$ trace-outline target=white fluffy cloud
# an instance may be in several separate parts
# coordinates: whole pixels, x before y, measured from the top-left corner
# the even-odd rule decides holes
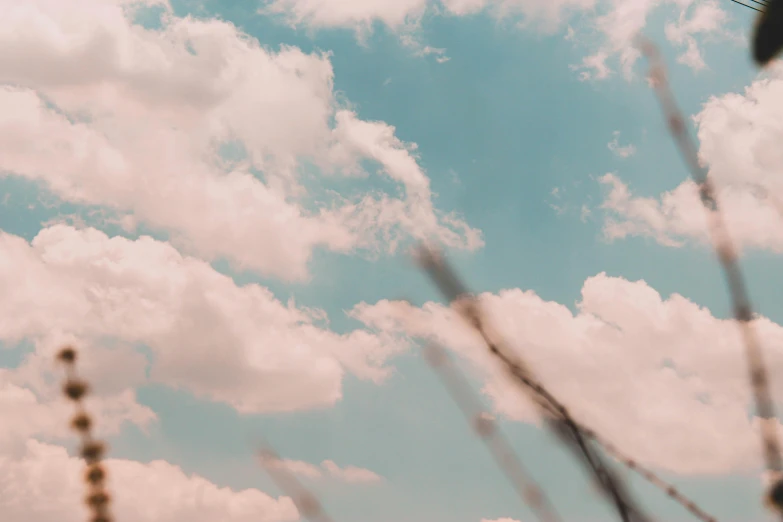
[[[538,374],[542,382],[568,405],[576,417],[597,430],[627,453],[645,463],[679,473],[717,473],[752,469],[759,464],[760,452],[755,424],[747,414],[752,406],[739,331],[732,321],[715,319],[710,312],[677,294],[664,298],[642,281],[633,282],[601,274],[586,280],[576,315],[559,303],[545,301],[531,291],[513,290],[479,296],[490,314],[492,327],[501,331]],[[483,390],[491,399],[497,411],[520,421],[535,422],[534,408],[523,399],[476,336],[451,309],[432,302],[418,308],[399,302],[381,301],[373,305],[361,304],[352,311],[357,318],[383,331],[404,333],[417,338],[433,339],[454,350],[484,382]],[[772,376],[783,374],[783,328],[761,317],[756,322]],[[773,391],[777,397],[783,396],[783,380],[773,378]]]
[[[357,330],[339,336],[322,325],[325,313],[278,301],[269,290],[257,285],[237,286],[232,279],[217,272],[208,263],[181,255],[168,244],[145,237],[133,241],[120,237],[111,238],[96,230],[57,225],[42,230],[31,243],[7,233],[0,233],[0,287],[7,289],[0,298],[0,339],[10,344],[29,338],[40,345],[30,364],[29,381],[41,373],[41,365],[51,365],[52,355],[59,343],[74,340],[87,351],[85,370],[98,385],[111,386],[105,393],[118,393],[144,382],[148,365],[151,380],[190,391],[199,396],[228,403],[241,412],[276,411],[331,405],[341,397],[341,382],[346,370],[363,379],[381,380],[389,370],[382,365],[387,358],[405,347],[391,338]],[[128,346],[144,344],[152,351],[151,362]]]
[[[225,257],[239,267],[290,279],[306,277],[307,264],[314,247],[346,252],[358,249],[392,250],[402,237],[427,235],[454,247],[477,248],[482,244],[480,233],[452,215],[444,215],[433,207],[428,178],[416,161],[412,146],[397,139],[394,128],[383,122],[366,122],[336,102],[329,54],[306,54],[294,47],[268,50],[227,22],[164,16],[161,30],[146,29],[131,22],[133,15],[120,0],[29,1],[0,0],[0,43],[6,51],[0,60],[0,172],[38,181],[63,200],[113,209],[129,227],[138,222],[169,231],[178,244],[208,259]],[[367,162],[373,163],[400,188],[401,196],[375,193],[334,193],[313,190],[325,175],[356,175]]]
[[[709,174],[718,187],[718,197],[731,237],[740,247],[783,252],[783,178],[779,175],[783,168],[783,156],[778,145],[783,136],[783,80],[780,70],[771,70],[768,78],[757,80],[741,94],[733,93],[711,98],[695,118],[698,128],[700,158],[709,168]],[[600,179],[609,189],[602,205],[607,212],[604,230],[608,238],[619,238],[631,235],[649,236],[666,245],[677,246],[688,240],[707,241],[706,217],[693,182],[685,179],[678,187],[653,198],[634,196],[618,176],[609,173]]]
[[[74,407],[60,396],[59,385],[65,376],[54,364],[54,353],[63,343],[72,342],[79,348],[79,371],[95,392],[86,401],[100,437],[115,434],[126,421],[144,427],[156,418],[155,413],[136,402],[134,388],[150,379],[167,385],[181,387],[206,398],[227,402],[243,412],[282,410],[328,405],[340,397],[342,376],[347,369],[362,378],[379,379],[385,375],[384,360],[403,346],[388,338],[359,330],[340,336],[317,324],[325,319],[323,312],[277,301],[268,290],[253,284],[241,287],[200,260],[182,256],[168,244],[144,237],[134,241],[119,237],[110,238],[100,231],[58,225],[42,230],[32,242],[0,231],[0,287],[7,289],[0,301],[0,339],[6,346],[24,340],[35,348],[16,369],[0,369],[0,415],[5,419],[0,437],[0,510],[9,521],[84,520],[82,461],[69,457],[63,448],[41,440],[63,439]],[[258,490],[232,491],[162,461],[147,463],[110,459],[106,463],[110,473],[109,485],[117,521],[139,521],[292,521],[300,518],[290,498],[273,498]],[[323,473],[346,482],[372,482],[381,478],[368,470],[323,461]],[[141,343],[149,348],[150,359],[136,348]]]
[[[187,475],[178,467],[163,461],[154,461],[146,464],[127,460],[108,459],[106,463],[108,475],[108,487],[112,496],[112,511],[118,522],[213,522],[217,520],[228,522],[285,522],[299,519],[298,513],[291,499],[287,497],[274,498],[258,490],[250,489],[238,491],[220,487],[197,475]],[[7,522],[47,522],[53,520],[76,522],[86,520],[87,513],[84,507],[83,461],[69,456],[64,448],[29,439],[26,443],[24,453],[19,456],[0,455],[0,510]]]

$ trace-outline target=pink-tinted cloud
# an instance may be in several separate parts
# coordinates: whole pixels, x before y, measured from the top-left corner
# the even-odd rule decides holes
[[[340,335],[321,325],[324,311],[299,307],[292,301],[283,304],[267,289],[254,284],[241,286],[203,261],[183,256],[168,244],[145,237],[134,241],[119,237],[110,238],[97,230],[58,225],[42,230],[32,242],[0,232],[0,286],[9,289],[0,296],[0,340],[11,343],[27,339],[39,344],[35,356],[28,359],[30,380],[49,367],[58,343],[74,341],[88,351],[86,370],[99,385],[114,387],[105,391],[114,394],[144,382],[148,365],[152,381],[183,388],[201,397],[228,403],[241,412],[278,411],[331,405],[341,398],[344,372],[379,382],[389,373],[384,361],[406,347],[392,338],[359,329]],[[126,347],[140,342],[152,351],[151,361]]]
[[[434,209],[428,179],[413,154],[414,145],[401,142],[386,122],[365,122],[336,99],[329,53],[307,54],[292,46],[270,51],[228,22],[165,15],[160,30],[147,29],[131,22],[132,14],[118,0],[75,0],[66,4],[47,0],[0,1],[0,45],[9,51],[0,56],[0,169],[3,173],[38,181],[62,200],[111,209],[129,228],[138,223],[169,231],[179,246],[208,259],[226,258],[239,267],[289,279],[306,279],[308,260],[316,247],[340,252],[392,250],[403,238],[428,236],[454,247],[474,249],[482,245],[481,234],[455,216]],[[317,167],[319,175],[355,175],[367,161],[372,162],[401,189],[393,194],[350,192],[316,197],[308,193],[300,176],[309,164]]]
[[[266,463],[267,466],[280,468],[292,473],[306,478],[313,479],[331,478],[340,481],[348,483],[377,483],[383,481],[382,477],[368,469],[352,466],[341,467],[331,460],[325,460],[318,466],[300,460],[282,459],[277,459]]]
[[[211,522],[218,520],[229,522],[292,522],[300,518],[292,499],[286,497],[274,498],[258,490],[252,489],[237,491],[217,485],[197,475],[187,475],[178,467],[161,460],[145,463],[119,459],[108,459],[105,463],[108,475],[108,486],[112,495],[112,509],[118,521],[153,522]],[[55,519],[64,522],[80,522],[87,519],[87,512],[84,506],[83,461],[69,456],[64,448],[29,439],[25,444],[25,451],[20,456],[0,455],[0,511],[8,522],[48,522]]]
[[[731,238],[741,248],[783,252],[783,179],[779,174],[783,169],[783,157],[777,144],[783,137],[783,78],[774,67],[767,78],[757,80],[741,94],[735,93],[712,97],[695,117],[698,131],[700,160],[709,168],[709,175],[718,188],[718,200]],[[652,237],[666,246],[680,246],[689,241],[708,243],[706,216],[699,199],[696,185],[689,178],[675,188],[654,197],[635,196],[617,174],[607,174],[599,180],[608,188],[602,207],[606,212],[604,231],[608,238],[613,239],[634,235]]]
[[[676,294],[664,298],[643,281],[633,282],[603,274],[586,279],[576,314],[559,303],[545,301],[531,291],[513,289],[479,296],[491,319],[491,327],[505,335],[539,375],[541,381],[575,413],[576,417],[598,431],[627,453],[650,465],[681,473],[722,473],[755,469],[760,455],[755,423],[746,415],[752,404],[740,335],[735,322],[715,318],[708,310]],[[417,308],[402,302],[380,301],[375,304],[360,304],[351,314],[379,331],[403,333],[415,338],[434,340],[448,347],[469,363],[468,370],[483,382],[483,392],[492,400],[495,410],[517,421],[538,422],[535,412],[484,347],[480,339],[451,309],[432,302]],[[771,376],[783,371],[783,327],[761,317],[756,320]],[[774,396],[783,396],[783,380],[773,381]]]

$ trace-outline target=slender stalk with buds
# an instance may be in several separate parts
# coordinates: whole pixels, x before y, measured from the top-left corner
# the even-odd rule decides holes
[[[84,479],[87,490],[85,501],[90,512],[89,522],[109,522],[113,520],[110,514],[110,497],[105,488],[106,474],[105,469],[101,462],[107,447],[101,442],[95,439],[92,434],[92,419],[83,407],[83,400],[89,391],[88,383],[79,378],[76,369],[77,351],[71,347],[64,347],[57,355],[57,360],[65,366],[66,378],[62,389],[65,396],[75,404],[76,412],[71,421],[70,427],[81,437],[81,445],[80,454],[86,464]]]

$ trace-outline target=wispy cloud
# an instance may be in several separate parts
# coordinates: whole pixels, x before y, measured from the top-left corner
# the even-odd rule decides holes
[[[617,157],[624,158],[628,158],[636,153],[636,147],[632,144],[621,146],[619,143],[620,131],[614,131],[613,135],[613,139],[607,144],[608,149],[614,153]]]
[[[377,483],[383,481],[382,477],[370,470],[364,468],[353,466],[349,466],[341,467],[331,460],[323,460],[319,466],[304,461],[285,459],[274,460],[266,464],[271,467],[277,467],[300,476],[312,479],[332,478],[342,482],[351,483]]]

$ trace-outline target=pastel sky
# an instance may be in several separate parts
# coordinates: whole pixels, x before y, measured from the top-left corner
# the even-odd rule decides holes
[[[507,483],[421,355],[423,340],[438,340],[452,353],[564,520],[578,522],[617,520],[574,460],[539,427],[537,417],[409,258],[412,244],[425,238],[441,246],[492,313],[494,323],[577,417],[674,484],[723,522],[763,521],[761,458],[739,332],[730,320],[726,286],[709,244],[699,199],[667,131],[632,39],[640,30],[660,45],[676,93],[716,183],[732,237],[740,247],[776,398],[783,398],[783,148],[783,68],[775,64],[761,74],[750,62],[748,43],[754,12],[720,0],[0,0],[0,508],[3,522],[84,522],[77,439],[66,429],[73,408],[60,397],[61,373],[52,356],[65,342],[79,347],[82,372],[95,389],[87,404],[112,452],[107,466],[117,522],[290,522],[301,519],[291,499],[271,482],[254,456],[262,436],[286,461],[288,468],[317,493],[336,522],[527,522],[536,520]],[[662,522],[694,520],[662,494],[624,473],[647,510]]]

